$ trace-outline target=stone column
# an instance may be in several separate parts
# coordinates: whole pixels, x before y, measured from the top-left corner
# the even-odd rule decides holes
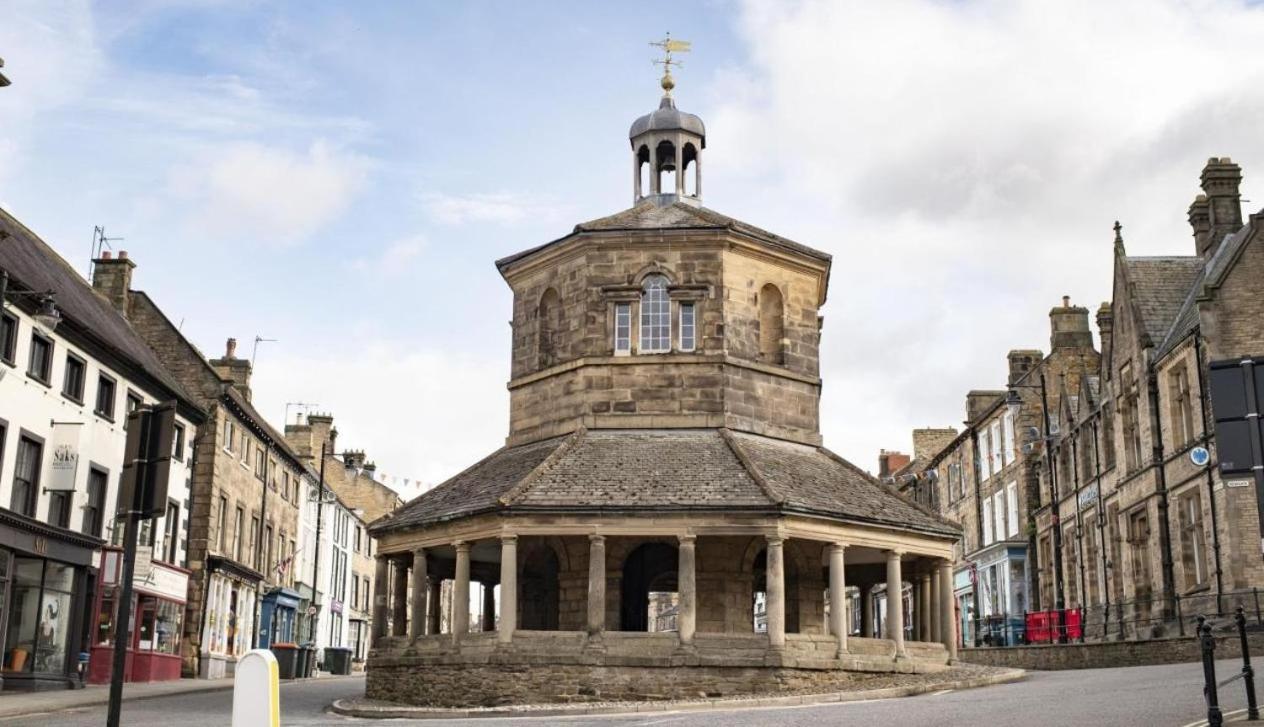
[[[437,575],[430,578],[428,584],[428,598],[427,631],[430,635],[439,635],[441,628],[441,580]]]
[[[649,163],[650,167],[650,176],[651,193],[656,195],[661,193],[661,174],[658,155],[658,150],[651,145],[650,152],[650,159]]]
[[[911,624],[911,637],[913,641],[922,641],[922,636],[920,630],[920,618],[923,611],[920,598],[921,582],[919,578],[914,574],[910,573],[911,593],[911,611],[907,616]]]
[[[589,536],[590,543],[588,589],[587,629],[589,636],[600,637],[605,629],[606,597],[606,574],[605,537],[594,534]]]
[[[683,156],[683,146],[677,144],[675,150],[675,160],[676,170],[674,175],[675,179],[675,193],[680,196],[684,195],[685,186],[684,179]]]
[[[895,655],[897,659],[906,657],[904,641],[901,560],[902,553],[898,550],[889,550],[887,554],[887,637],[893,641],[895,648]]]
[[[785,595],[783,538],[777,536],[767,536],[766,559],[766,603],[767,631],[770,649],[781,652],[785,647]]]
[[[942,642],[948,652],[950,663],[954,663],[957,658],[957,648],[956,621],[954,604],[952,567],[950,561],[944,560],[939,565],[938,580],[942,581],[940,589],[942,596],[938,605],[941,613],[940,620],[942,627]]]
[[[702,195],[702,184],[701,179],[702,175],[701,168],[701,150],[696,150],[695,163],[695,196],[700,199]]]
[[[372,630],[374,646],[383,637],[387,635],[388,616],[389,612],[387,605],[388,601],[389,560],[387,556],[380,554],[376,556],[373,598],[374,602]]]
[[[919,579],[921,586],[918,593],[918,622],[920,626],[920,641],[934,641],[930,624],[930,614],[936,607],[930,596],[930,580],[933,576],[926,572]]]
[[[861,636],[865,638],[871,638],[874,636],[873,629],[873,609],[872,586],[867,584],[860,586],[861,628]]]
[[[496,617],[495,612],[495,594],[494,590],[495,584],[485,581],[480,581],[483,597],[481,630],[485,632],[490,632],[495,630]]]
[[[634,206],[642,195],[641,178],[640,171],[641,165],[639,159],[639,150],[634,149],[632,153],[633,159],[634,189]]]
[[[501,559],[500,582],[501,589],[500,600],[500,617],[498,631],[498,641],[505,644],[510,643],[516,629],[517,615],[517,536],[510,535],[501,537]]]
[[[942,625],[941,620],[942,612],[940,608],[941,594],[941,583],[936,566],[932,566],[930,578],[931,584],[930,592],[931,606],[929,612],[931,623],[930,635],[927,641],[932,642],[942,642]]]
[[[419,548],[413,552],[413,573],[411,611],[411,616],[409,622],[410,637],[414,640],[425,634],[426,622],[426,606],[428,586],[426,551]]]
[[[402,554],[394,562],[394,571],[392,587],[393,594],[392,605],[392,636],[406,636],[408,632],[408,577],[411,557]]]
[[[848,652],[847,635],[845,570],[845,545],[841,543],[833,543],[830,548],[829,582],[830,604],[830,622],[837,644],[837,656],[840,658]]]
[[[459,541],[453,544],[456,552],[455,575],[452,603],[452,616],[451,620],[453,641],[458,642],[469,631],[469,597],[470,575],[470,561],[469,556],[470,546],[469,542]]]
[[[678,560],[678,588],[679,594],[678,633],[681,644],[687,646],[693,643],[696,627],[697,598],[695,565],[696,561],[696,538],[692,535],[681,535],[679,539]]]

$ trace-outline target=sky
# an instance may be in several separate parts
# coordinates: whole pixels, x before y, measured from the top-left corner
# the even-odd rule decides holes
[[[694,44],[676,76],[676,103],[707,123],[705,205],[835,256],[822,344],[822,430],[827,446],[873,472],[880,448],[909,450],[915,426],[961,426],[966,390],[1004,386],[1007,350],[1048,347],[1048,310],[1066,296],[1093,309],[1110,297],[1112,224],[1120,219],[1130,255],[1194,254],[1186,213],[1208,156],[1230,156],[1243,166],[1246,212],[1264,207],[1264,53],[1264,5],[1213,0],[776,2],[730,1],[607,3],[491,2],[72,2],[9,0],[0,7],[0,55],[13,85],[0,90],[0,203],[86,273],[94,225],[138,263],[133,286],[150,294],[208,357],[218,356],[231,335],[246,355],[256,347],[253,399],[274,424],[295,416],[294,401],[334,414],[342,446],[364,449],[393,486],[439,483],[502,445],[507,431],[511,296],[492,260],[567,234],[576,223],[621,211],[632,202],[626,129],[634,118],[657,107],[659,91],[650,42],[669,32]]]

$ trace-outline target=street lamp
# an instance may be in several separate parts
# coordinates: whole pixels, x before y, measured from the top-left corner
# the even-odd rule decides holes
[[[1054,564],[1055,608],[1059,613],[1060,626],[1065,608],[1063,576],[1062,539],[1059,511],[1059,497],[1050,444],[1054,440],[1049,413],[1046,379],[1042,367],[1039,371],[1039,385],[1009,383],[1005,402],[1009,413],[1016,418],[1022,408],[1023,403],[1017,389],[1040,390],[1042,411],[1042,430],[1039,437],[1043,444],[1043,457],[1045,461],[1047,476],[1051,490],[1051,510],[1054,544]],[[1064,627],[1059,634],[1059,641],[1065,643],[1066,633]]]
[[[9,275],[7,271],[0,271],[0,306],[2,306],[6,298],[20,298],[25,297],[38,299],[38,306],[33,315],[36,324],[50,334],[61,321],[61,314],[54,301],[54,293],[50,291],[9,291]]]

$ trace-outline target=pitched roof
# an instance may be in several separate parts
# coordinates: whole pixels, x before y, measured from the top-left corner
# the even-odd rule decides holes
[[[200,412],[191,396],[162,364],[156,355],[127,321],[108,301],[94,291],[85,279],[51,247],[6,211],[0,208],[0,267],[8,271],[12,281],[34,291],[52,291],[57,306],[63,315],[63,325],[75,329],[120,359],[121,363],[135,367],[139,372],[188,406]]]
[[[1124,262],[1127,278],[1132,287],[1132,298],[1141,319],[1140,323],[1145,334],[1156,344],[1162,342],[1176,320],[1191,287],[1202,271],[1204,261],[1198,256],[1167,256],[1163,257],[1127,257]]]
[[[887,489],[864,472],[822,448],[716,429],[674,429],[666,430],[581,430],[568,436],[502,449],[373,524],[374,533],[424,526],[486,512],[590,512],[749,511],[810,514],[842,520],[905,528],[951,537],[958,533],[957,527]]]
[[[561,242],[579,233],[588,232],[670,229],[695,229],[732,230],[818,259],[828,263],[833,258],[829,254],[801,244],[707,208],[682,202],[661,205],[652,200],[646,200],[632,207],[617,213],[576,225],[572,233],[553,241],[506,257],[496,261],[497,267],[501,269],[510,264]]]
[[[1156,354],[1162,356],[1174,349],[1200,322],[1197,301],[1205,285],[1213,286],[1219,284],[1251,237],[1255,227],[1255,217],[1251,221],[1236,232],[1224,237],[1205,266],[1201,266],[1197,275],[1190,283],[1185,296],[1172,324],[1157,349]]]

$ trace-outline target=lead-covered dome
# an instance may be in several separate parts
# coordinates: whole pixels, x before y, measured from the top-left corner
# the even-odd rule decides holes
[[[705,127],[701,118],[696,115],[680,111],[676,107],[672,97],[664,95],[658,109],[635,120],[631,126],[629,133],[629,139],[634,142],[638,137],[649,132],[666,132],[683,131],[699,136],[701,146],[705,149]]]

